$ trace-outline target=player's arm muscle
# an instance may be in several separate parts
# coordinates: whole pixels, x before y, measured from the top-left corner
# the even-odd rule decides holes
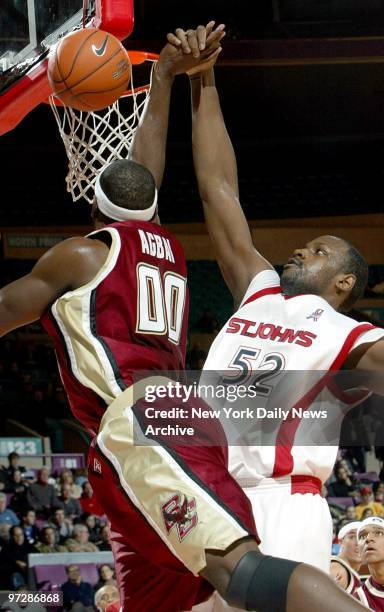
[[[11,283],[0,290],[0,335],[39,319],[49,305],[53,303],[58,297],[68,290],[74,289],[88,282],[97,272],[105,260],[109,250],[103,243],[85,238],[73,238],[58,244],[41,257],[29,274]]]
[[[173,77],[163,69],[160,58],[152,73],[150,93],[134,136],[130,151],[129,158],[147,167],[152,173],[155,179],[157,190],[161,185],[164,171],[166,152],[166,146],[170,100],[173,81]]]
[[[273,267],[254,248],[249,227],[239,200],[237,166],[234,151],[222,116],[218,94],[215,85],[213,70],[209,70],[198,77],[191,78],[192,98],[192,135],[194,164],[200,193],[203,203],[207,227],[215,249],[217,259],[225,280],[236,301],[242,298],[252,278],[259,272]]]
[[[348,579],[349,581],[348,574],[346,568],[336,561],[331,561],[330,573],[333,578],[339,585],[341,587],[345,590],[348,585]]]

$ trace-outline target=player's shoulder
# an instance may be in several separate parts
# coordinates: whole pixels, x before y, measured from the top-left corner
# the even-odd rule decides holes
[[[253,277],[240,303],[239,308],[252,301],[254,301],[259,298],[271,295],[281,294],[280,278],[277,272],[273,269],[266,269],[259,272]]]
[[[78,236],[69,238],[57,244],[51,249],[51,253],[58,257],[65,257],[66,260],[70,258],[74,259],[78,258],[86,258],[87,256],[94,257],[97,252],[105,254],[108,250],[107,241],[102,239],[101,233],[100,235]]]

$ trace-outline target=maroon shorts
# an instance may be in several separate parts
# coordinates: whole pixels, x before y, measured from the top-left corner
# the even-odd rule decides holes
[[[123,609],[132,612],[155,610],[159,612],[178,612],[191,609],[193,605],[208,598],[213,589],[198,573],[206,566],[205,549],[225,550],[235,542],[251,535],[259,542],[253,518],[250,502],[227,469],[227,447],[223,445],[200,446],[175,443],[168,445],[162,440],[151,440],[143,444],[135,443],[132,424],[136,416],[123,394],[108,408],[99,433],[92,444],[89,456],[89,478],[97,499],[104,509],[111,524],[113,548]]]

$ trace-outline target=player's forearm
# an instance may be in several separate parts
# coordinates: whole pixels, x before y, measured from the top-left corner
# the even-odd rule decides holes
[[[199,78],[191,78],[192,104],[192,136],[194,163],[200,194],[205,201],[210,190],[219,185],[233,192],[234,196],[238,196],[237,166],[234,152],[221,111],[219,98],[215,83],[214,72],[211,70],[206,72]]]
[[[213,69],[199,79],[191,78],[192,100],[192,133],[194,162],[200,195],[203,201],[205,218],[208,231],[215,250],[216,257],[226,282],[236,302],[240,301],[251,280],[257,272],[271,267],[269,263],[255,250],[248,224],[239,200],[236,161],[231,141],[226,129],[214,80]]]
[[[139,163],[147,167],[153,174],[158,189],[160,188],[164,172],[170,101],[173,81],[173,77],[163,70],[159,62],[154,68],[152,75],[150,94],[143,112],[131,146],[130,154],[130,158]]]

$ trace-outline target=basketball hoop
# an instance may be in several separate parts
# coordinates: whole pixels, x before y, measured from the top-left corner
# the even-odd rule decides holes
[[[149,93],[150,83],[135,87],[133,80],[133,66],[156,61],[160,57],[156,54],[143,51],[127,51],[131,61],[131,88],[121,98],[105,109],[91,112],[81,111],[65,106],[55,96],[50,96],[49,102],[58,126],[61,137],[64,143],[68,159],[68,173],[66,179],[67,190],[71,195],[74,202],[82,198],[92,204],[94,199],[94,183],[102,168],[115,159],[127,159],[129,152],[130,146]]]

